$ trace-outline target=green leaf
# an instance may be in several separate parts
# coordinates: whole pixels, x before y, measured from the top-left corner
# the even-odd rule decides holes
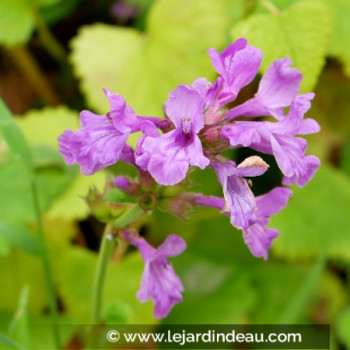
[[[0,204],[2,209],[0,213],[0,220],[17,224],[30,222],[35,219],[33,203],[32,190],[26,171],[27,170],[23,163],[15,160],[6,163],[0,164],[0,189],[1,193],[0,200]],[[64,164],[52,164],[58,161],[57,156],[59,156],[56,150],[51,155],[51,151],[43,153],[41,148],[40,155],[34,151],[35,160],[39,165],[36,170],[36,178],[38,189],[40,205],[41,210],[48,210],[52,205],[54,200],[61,197],[75,180],[78,170],[76,167],[69,167]]]
[[[9,334],[11,338],[17,341],[21,341],[26,347],[31,348],[31,339],[29,329],[29,315],[28,310],[29,290],[28,286],[24,286],[21,291],[19,296],[18,305],[14,315],[11,322],[8,334]]]
[[[323,164],[315,176],[305,188],[294,188],[294,194],[287,206],[283,211],[271,219],[271,226],[280,230],[280,236],[275,242],[273,247],[276,254],[292,258],[297,257],[309,257],[324,253],[333,258],[341,258],[349,261],[350,257],[350,231],[347,216],[348,209],[350,208],[350,182],[348,178],[338,171]]]
[[[89,187],[94,186],[102,191],[105,181],[105,174],[100,172],[92,176],[83,176],[79,171],[76,165],[68,167],[65,164],[62,168],[54,166],[46,167],[41,168],[38,174],[38,179],[41,203],[46,210],[51,203],[52,205],[48,211],[48,216],[52,218],[75,219],[84,219],[89,213],[89,209],[82,197],[88,193]],[[62,106],[54,108],[48,107],[40,111],[36,110],[29,111],[24,117],[19,119],[18,123],[29,142],[34,146],[36,162],[42,165],[46,157],[46,165],[59,163],[59,157],[64,162],[62,157],[58,153],[57,137],[67,129],[77,130],[79,126],[77,112]]]
[[[333,29],[330,43],[329,48],[329,54],[340,59],[344,65],[346,74],[350,77],[350,38],[349,34],[350,30],[350,23],[349,19],[350,15],[350,5],[349,1],[345,0],[322,0],[329,6],[332,16],[333,14]]]
[[[348,350],[349,348],[350,350],[350,331],[349,333],[350,325],[350,308],[346,308],[340,315],[337,321],[336,325],[336,329],[339,336],[341,340]]]
[[[23,224],[35,220],[35,214],[33,206],[33,200],[30,183],[27,181],[28,168],[20,161],[13,161],[1,164],[0,165],[0,208],[1,206],[0,215],[0,220],[16,224]]]
[[[31,173],[34,168],[30,151],[30,149],[26,140],[11,114],[2,100],[0,100],[0,130],[3,136],[7,142],[16,160],[23,162],[26,166],[28,171],[26,172]]]
[[[70,129],[75,130],[79,128],[78,117],[78,112],[71,110],[64,106],[60,106],[58,107],[47,107],[41,110],[31,110],[17,120],[17,122],[29,143],[33,145],[38,145],[51,146],[53,149],[58,150],[57,138],[66,129]]]
[[[187,272],[182,274],[182,278],[185,288],[184,297],[184,301],[175,307],[165,321],[167,323],[227,323],[241,323],[245,315],[251,310],[256,300],[256,293],[253,287],[249,285],[249,281],[245,275],[234,273],[226,266],[222,266],[200,260],[196,257],[193,261],[186,260],[191,264],[187,266]]]
[[[37,7],[49,8],[53,5],[63,1],[60,0],[15,0],[7,1],[0,1],[0,44],[11,47],[13,46],[25,44],[30,39],[35,27],[35,23],[34,12]],[[73,1],[64,1],[66,3]]]
[[[58,113],[54,113],[49,109],[43,112],[39,112],[39,116],[31,111],[28,118],[15,120],[10,114],[2,102],[0,103],[0,126],[1,132],[8,144],[13,155],[13,159],[0,165],[1,190],[2,194],[0,202],[3,208],[0,217],[10,222],[27,222],[33,220],[33,200],[31,190],[31,181],[33,174],[34,167],[36,166],[36,175],[39,192],[39,197],[40,205],[42,210],[47,209],[55,198],[61,195],[72,181],[75,175],[76,169],[66,166],[57,149],[57,128],[55,131],[55,124],[51,124],[51,114],[59,118],[56,123],[62,130],[64,126],[60,119],[69,124],[65,117],[67,113],[66,109],[57,109]],[[33,157],[31,150],[25,137],[36,146],[33,149]],[[50,121],[41,117],[46,111],[50,117]],[[77,123],[74,117],[70,121],[74,120],[76,126]],[[49,148],[48,144],[56,149]],[[21,181],[19,181],[19,173],[21,176]]]
[[[335,275],[325,270],[319,276],[320,271],[318,262],[312,262],[306,266],[305,264],[293,265],[280,262],[275,262],[271,261],[262,262],[256,266],[253,270],[241,272],[251,274],[251,282],[257,292],[258,298],[250,316],[253,323],[263,323],[263,324],[288,322],[292,324],[295,323],[333,323],[334,317],[345,306],[347,299],[347,292],[340,279]]]
[[[74,0],[66,1],[68,0],[56,2],[55,0],[53,5],[47,6],[40,8],[40,12],[45,22],[51,25],[63,19],[68,17],[78,6],[81,2],[81,0]]]
[[[26,229],[22,227],[12,225],[4,222],[0,222],[0,236],[4,237],[13,245],[18,247],[29,254],[36,256],[40,256],[44,254],[44,249],[38,237],[31,232]]]
[[[331,20],[328,7],[321,2],[315,1],[302,1],[295,4],[284,11],[277,14],[257,14],[253,15],[239,23],[233,28],[231,33],[234,40],[240,37],[246,37],[249,43],[262,49],[264,56],[260,71],[264,72],[274,60],[284,57],[290,57],[293,61],[293,66],[298,68],[303,74],[302,91],[308,91],[314,87],[325,62],[325,58],[327,51],[331,29]]]
[[[133,312],[133,311],[130,305],[120,300],[112,300],[109,302],[107,302],[103,311],[103,315],[102,318],[106,320],[106,323],[115,324],[126,324],[130,323],[130,319]]]
[[[283,324],[291,324],[297,321],[304,312],[306,306],[310,301],[315,293],[316,288],[319,283],[322,274],[326,266],[327,259],[325,255],[321,254],[307,273],[304,281],[300,284],[298,289],[290,300],[290,303],[282,313],[278,321]]]
[[[32,15],[30,6],[30,2],[26,0],[12,0],[10,1],[0,1],[0,44],[3,44],[7,46],[12,46],[26,43],[30,39],[32,32],[34,28],[34,20]]]
[[[133,29],[119,28],[102,24],[97,24],[84,27],[72,42],[73,51],[71,58],[76,74],[81,80],[81,87],[88,100],[89,104],[100,112],[105,113],[108,109],[108,102],[102,92],[102,88],[108,88],[123,95],[127,101],[138,113],[146,115],[162,115],[162,105],[166,99],[168,93],[180,83],[189,83],[201,76],[213,77],[215,73],[211,66],[206,51],[211,46],[221,48],[225,42],[225,32],[228,25],[226,13],[227,0],[210,1],[182,0],[176,2],[169,0],[157,0],[149,12],[147,23],[146,33],[142,33]]]
[[[24,347],[18,344],[10,339],[4,335],[0,333],[0,343],[5,344],[3,345],[9,346],[16,349],[23,350],[27,350]]]
[[[4,236],[0,235],[0,257],[8,255],[11,249],[11,244],[8,239]]]
[[[29,286],[31,292],[29,296],[28,306],[30,311],[38,313],[42,311],[47,305],[47,297],[45,281],[43,277],[42,265],[42,261],[36,257],[25,253],[20,250],[13,250],[8,256],[1,258],[1,269],[0,288],[1,292],[0,305],[0,309],[11,310],[16,310],[18,303],[18,297],[24,285]]]
[[[307,276],[307,272],[303,269],[290,265],[273,263],[273,262],[268,261],[260,264],[252,273],[253,285],[257,292],[258,298],[256,303],[259,307],[254,308],[252,311],[252,317],[253,323],[266,323],[266,324],[279,322],[281,318],[281,314],[290,306],[289,302],[299,290],[299,286],[304,282]]]
[[[42,312],[38,313],[28,313],[29,322],[28,325],[32,342],[31,347],[25,348],[29,350],[50,349],[57,349],[52,333],[52,321],[49,315]],[[75,321],[64,316],[60,315],[58,319],[62,344],[68,344],[71,340],[77,336],[77,332],[79,328]],[[11,322],[12,314],[13,313],[7,310],[1,310],[0,315],[0,331],[5,333],[9,323]],[[0,339],[0,346],[1,350],[5,350],[2,346]],[[6,350],[9,350],[13,348],[6,347]],[[25,350],[24,346],[19,349]]]

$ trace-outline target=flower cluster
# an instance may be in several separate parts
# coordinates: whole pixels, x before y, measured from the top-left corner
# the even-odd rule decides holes
[[[77,131],[66,130],[58,139],[60,151],[68,164],[78,163],[83,174],[90,175],[119,161],[127,162],[138,168],[139,181],[121,177],[115,178],[114,185],[129,195],[145,194],[145,189],[152,192],[152,183],[167,186],[178,184],[186,178],[190,165],[202,168],[211,167],[216,173],[223,190],[223,197],[207,196],[197,193],[186,192],[178,193],[169,206],[175,214],[181,216],[186,208],[193,205],[214,207],[229,217],[232,225],[243,231],[243,239],[254,256],[266,259],[273,240],[279,235],[277,230],[266,227],[270,217],[285,207],[293,191],[283,186],[272,189],[269,193],[255,197],[251,189],[251,177],[260,176],[268,170],[268,165],[260,156],[251,156],[239,164],[223,156],[222,152],[228,148],[245,147],[274,156],[283,176],[282,184],[303,187],[313,176],[320,163],[315,156],[305,154],[307,146],[306,140],[296,136],[319,132],[319,125],[312,119],[304,119],[304,114],[309,110],[314,93],[299,94],[302,75],[296,68],[291,68],[292,61],[288,58],[282,58],[272,63],[261,79],[258,90],[254,97],[239,105],[235,101],[242,88],[251,83],[256,76],[262,59],[262,53],[258,48],[248,45],[246,40],[242,38],[231,44],[221,54],[214,49],[208,51],[212,64],[219,76],[213,84],[203,78],[199,78],[190,85],[180,85],[170,93],[164,105],[165,118],[138,116],[121,96],[108,90],[103,90],[110,103],[110,111],[105,115],[97,115],[85,110],[80,115],[81,128]],[[123,239],[138,248],[145,263],[145,268],[137,298],[144,303],[151,297],[155,304],[155,317],[164,318],[176,303],[182,300],[183,285],[166,258],[182,253],[186,246],[183,239],[175,235],[170,235],[161,246],[156,249],[150,246],[145,239],[126,229],[120,234]],[[135,150],[127,144],[129,136],[136,132],[142,132]]]

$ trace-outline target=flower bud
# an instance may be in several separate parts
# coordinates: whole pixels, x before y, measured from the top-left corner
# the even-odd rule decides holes
[[[180,198],[174,197],[173,198],[169,198],[163,199],[160,203],[160,207],[165,211],[184,220],[185,220],[189,217],[192,212],[192,205],[187,201]]]
[[[117,176],[119,177],[114,178],[113,183],[117,188],[121,190],[125,193],[131,196],[136,196],[139,191],[140,187],[138,183],[137,182],[132,180],[129,178],[121,176]]]

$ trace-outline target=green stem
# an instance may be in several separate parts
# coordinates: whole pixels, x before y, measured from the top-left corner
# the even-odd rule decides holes
[[[110,226],[106,225],[101,244],[99,252],[98,260],[95,277],[93,291],[93,299],[92,318],[92,322],[97,325],[100,321],[101,307],[103,287],[108,264],[110,258],[113,251],[114,246],[115,242],[115,236],[111,233]]]
[[[100,313],[102,297],[103,287],[108,264],[110,257],[112,253],[115,242],[115,238],[111,233],[111,227],[108,225],[106,225],[101,244],[99,254],[96,270],[93,291],[92,323],[97,324],[100,322]],[[113,222],[111,226],[114,228],[121,228],[125,227],[134,221],[143,214],[143,210],[136,205],[126,212]]]
[[[114,228],[118,229],[126,227],[145,213],[138,205],[135,205],[117,219],[110,225],[106,225],[103,235],[101,244],[100,246],[93,287],[92,306],[92,322],[93,328],[91,332],[89,342],[92,348],[94,348],[97,340],[98,335],[94,333],[94,328],[101,322],[101,310],[103,291],[108,264],[115,245],[115,237],[111,231]]]
[[[137,204],[123,214],[117,219],[112,223],[112,227],[118,229],[126,227],[137,219],[144,214],[144,212]]]
[[[61,349],[61,345],[59,332],[58,325],[58,309],[56,301],[55,291],[52,276],[49,258],[47,248],[43,226],[41,218],[41,213],[39,204],[37,186],[34,178],[32,181],[32,192],[38,230],[39,236],[45,249],[42,259],[45,280],[48,296],[49,305],[52,323],[52,327],[55,344],[57,350]]]

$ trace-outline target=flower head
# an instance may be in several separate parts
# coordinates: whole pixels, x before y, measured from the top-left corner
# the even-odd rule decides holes
[[[68,164],[79,163],[82,173],[89,175],[120,160],[132,164],[138,172],[137,178],[118,176],[112,181],[116,187],[132,198],[135,206],[148,212],[157,207],[185,219],[195,205],[215,207],[229,217],[232,225],[243,231],[243,238],[253,256],[267,258],[272,242],[279,234],[276,229],[266,227],[271,217],[285,207],[292,192],[289,188],[278,187],[256,198],[251,189],[252,180],[246,178],[263,175],[269,167],[263,159],[257,156],[247,157],[240,165],[220,154],[230,148],[247,147],[262,153],[273,155],[283,175],[283,185],[295,184],[302,188],[312,177],[321,163],[314,155],[306,155],[307,141],[299,136],[317,132],[321,129],[315,120],[303,118],[310,108],[314,93],[299,94],[302,75],[292,64],[290,58],[282,58],[272,63],[263,76],[255,96],[239,105],[236,101],[242,89],[256,78],[262,59],[262,51],[248,44],[242,37],[230,45],[221,53],[212,48],[207,51],[218,77],[212,84],[206,78],[199,78],[190,85],[180,85],[170,93],[164,105],[165,118],[138,116],[121,96],[105,89],[104,92],[110,102],[110,111],[105,115],[97,115],[87,111],[81,112],[80,118],[81,128],[77,131],[66,130],[58,139],[60,151]],[[183,286],[167,258],[180,254],[187,246],[180,236],[171,235],[157,248],[151,247],[144,238],[134,234],[127,228],[121,231],[122,238],[138,248],[145,264],[141,285],[136,297],[143,303],[152,298],[154,302],[154,314],[156,318],[166,317],[175,304],[182,301]],[[203,169],[209,166],[214,169],[222,186],[223,198],[195,193],[184,192],[192,181],[184,181],[173,189],[163,188],[155,183],[168,186],[177,184],[186,178],[190,165]],[[135,151],[127,142],[130,134],[141,131]],[[270,119],[254,119],[266,116]]]

